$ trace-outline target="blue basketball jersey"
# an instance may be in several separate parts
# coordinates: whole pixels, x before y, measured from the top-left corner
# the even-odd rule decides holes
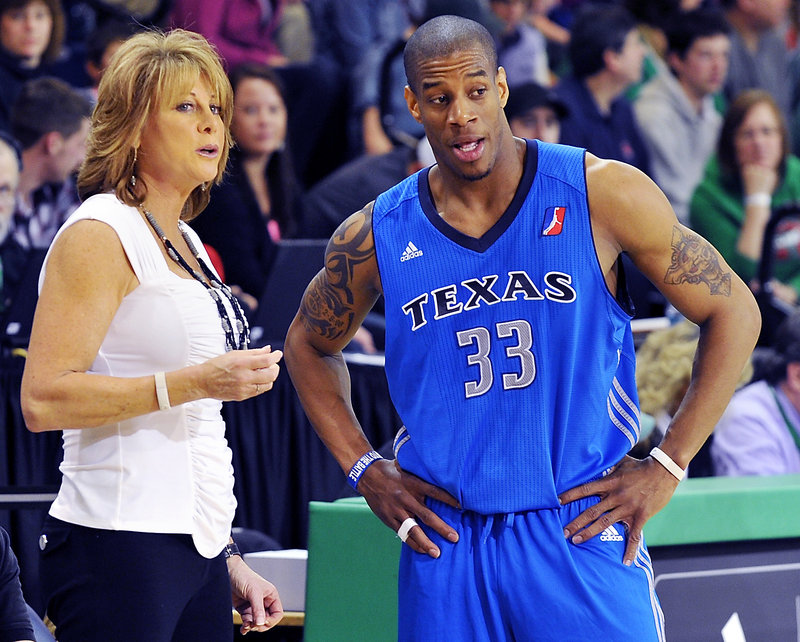
[[[373,232],[386,309],[386,371],[392,399],[405,427],[395,442],[400,466],[455,495],[465,509],[487,514],[556,507],[558,493],[605,474],[636,443],[639,433],[639,416],[634,374],[635,360],[629,314],[609,291],[600,268],[593,241],[586,192],[584,149],[529,141],[523,177],[509,208],[481,239],[470,238],[451,227],[438,215],[428,184],[428,170],[422,170],[377,198],[373,212]]]

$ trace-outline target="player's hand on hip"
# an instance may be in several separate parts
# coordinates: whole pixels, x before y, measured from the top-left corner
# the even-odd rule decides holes
[[[388,527],[392,529],[415,551],[436,558],[441,554],[439,548],[430,540],[416,520],[424,524],[449,541],[456,542],[458,538],[457,532],[426,505],[425,498],[430,497],[459,509],[459,502],[451,495],[439,487],[430,484],[416,476],[401,469],[395,460],[381,460],[376,462],[367,469],[358,484],[358,490],[365,498],[371,509]]]
[[[622,523],[627,527],[627,543],[622,563],[629,565],[633,562],[641,541],[644,524],[667,504],[678,484],[677,479],[653,459],[639,460],[626,456],[609,475],[601,479],[578,486],[561,494],[558,499],[562,505],[580,499],[593,496],[599,497],[600,501],[584,511],[565,527],[564,536],[579,544],[599,534],[613,524]]]

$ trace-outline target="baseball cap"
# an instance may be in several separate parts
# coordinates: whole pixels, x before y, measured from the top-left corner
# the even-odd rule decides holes
[[[537,107],[551,107],[560,121],[569,114],[569,108],[553,91],[536,83],[530,82],[509,88],[509,97],[505,109],[506,115],[508,120],[515,118]]]

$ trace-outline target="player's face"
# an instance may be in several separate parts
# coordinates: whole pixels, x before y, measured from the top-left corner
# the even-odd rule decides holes
[[[741,167],[748,165],[756,165],[776,170],[782,159],[782,133],[778,116],[767,102],[761,102],[754,105],[740,125],[735,135],[734,145],[737,163]]]
[[[485,52],[479,46],[446,57],[429,59],[419,66],[417,95],[406,86],[406,99],[412,115],[423,125],[441,170],[448,171],[465,180],[474,181],[488,176],[496,162],[504,124],[503,108],[509,96],[504,70],[492,68]]]
[[[273,84],[262,78],[246,78],[239,83],[234,97],[234,114],[231,126],[232,133],[237,143],[246,154],[269,155],[279,149],[285,142],[287,130],[287,110],[281,95]]]
[[[698,38],[691,45],[683,58],[677,56],[671,57],[671,62],[676,70],[680,81],[690,94],[697,98],[718,92],[722,87],[727,74],[731,44],[728,36],[723,33],[711,36]]]

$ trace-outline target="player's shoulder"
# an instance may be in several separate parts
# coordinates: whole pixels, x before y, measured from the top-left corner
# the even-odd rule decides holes
[[[374,236],[372,231],[373,201],[351,215],[341,223],[329,240],[326,249],[326,268],[329,273],[338,273],[337,282],[362,282],[367,287],[377,288],[378,276]]]
[[[586,152],[586,188],[590,207],[594,210],[618,211],[622,209],[638,210],[649,205],[662,204],[665,198],[657,186],[647,175],[637,168],[624,162],[601,158]]]
[[[620,161],[599,157],[587,151],[585,155],[586,170],[587,176],[587,187],[592,188],[601,188],[607,185],[610,180],[615,183],[624,182],[630,182],[634,183],[646,178],[646,175],[636,168],[629,164]]]
[[[375,201],[371,201],[358,210],[347,217],[337,228],[331,237],[328,244],[328,248],[350,242],[356,238],[364,238],[372,236],[372,220]]]

